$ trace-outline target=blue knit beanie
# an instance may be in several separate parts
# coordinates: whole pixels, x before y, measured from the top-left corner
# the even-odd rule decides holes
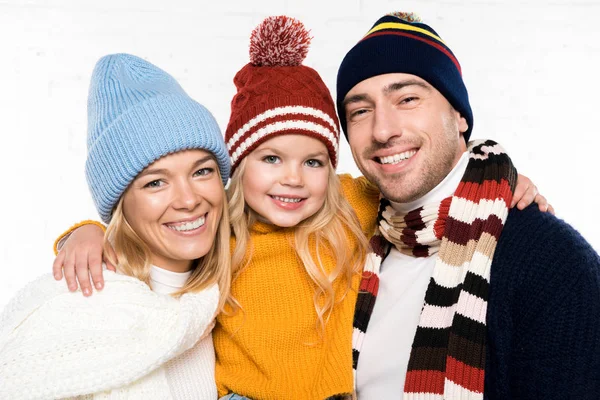
[[[377,21],[366,35],[347,53],[339,69],[337,79],[337,108],[341,127],[347,137],[346,118],[343,102],[346,95],[355,85],[374,76],[392,73],[406,73],[421,77],[439,91],[447,100],[467,121],[468,129],[463,135],[467,143],[473,128],[473,117],[466,88],[462,78],[460,64],[450,49],[432,28],[421,22],[417,16],[411,13],[393,13],[384,16]]]
[[[116,54],[103,57],[97,63],[92,75],[88,101],[88,156],[85,169],[87,181],[96,207],[104,223],[110,222],[113,209],[128,186],[141,171],[162,156],[187,149],[203,149],[213,154],[217,160],[224,186],[229,178],[230,162],[228,153],[218,125],[210,112],[187,95],[173,77],[147,61],[128,54]]]

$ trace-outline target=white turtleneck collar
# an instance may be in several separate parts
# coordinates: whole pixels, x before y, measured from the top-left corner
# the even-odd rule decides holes
[[[420,207],[437,202],[439,202],[445,198],[452,196],[459,184],[466,170],[469,159],[469,152],[464,152],[458,162],[447,176],[432,190],[420,198],[411,202],[403,203],[390,202],[393,208],[400,213],[406,213]]]
[[[174,272],[152,265],[150,271],[150,286],[153,291],[160,294],[170,294],[175,292],[184,286],[192,272],[191,270],[186,272]]]

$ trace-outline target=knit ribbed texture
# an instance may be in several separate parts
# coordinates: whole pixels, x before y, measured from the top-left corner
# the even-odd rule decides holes
[[[232,392],[258,399],[323,399],[339,393],[353,393],[352,357],[352,319],[359,277],[354,278],[352,284],[353,291],[348,292],[343,301],[335,306],[326,327],[326,339],[320,343],[316,325],[316,313],[313,301],[315,287],[295,253],[292,229],[284,229],[257,222],[252,228],[251,239],[253,248],[252,261],[232,284],[232,294],[240,303],[243,311],[233,316],[219,314],[217,325],[213,333],[217,359],[216,376],[220,396]],[[347,176],[341,176],[344,195],[355,210],[365,234],[371,234],[374,229],[378,191],[363,178],[354,180]],[[330,254],[321,254],[321,259],[328,271],[334,266],[334,261]],[[345,291],[346,283],[341,278],[334,286],[338,295]],[[356,245],[354,239],[349,235],[347,245],[351,248]]]
[[[215,361],[214,348],[211,334],[209,330],[202,339],[196,343],[196,345],[182,354],[172,359],[164,365],[165,373],[170,389],[171,394],[175,400],[202,399],[215,399],[217,396],[214,371],[215,367]]]
[[[323,142],[328,150],[332,165],[336,167],[338,159],[339,127],[335,111],[335,105],[327,87],[319,75],[314,69],[300,64],[306,54],[308,46],[307,33],[301,22],[289,17],[268,17],[253,32],[250,49],[260,48],[260,52],[264,53],[262,57],[253,56],[255,62],[260,59],[260,64],[250,63],[243,67],[233,79],[238,91],[231,101],[231,114],[225,135],[228,150],[231,156],[232,173],[242,160],[263,142],[277,135],[290,134],[307,135]],[[298,36],[299,43],[295,43],[298,65],[291,65],[284,60],[292,56],[281,57],[281,53],[294,53],[294,49],[286,48],[291,36]],[[266,60],[274,61],[265,64]]]
[[[367,33],[345,56],[338,71],[337,82],[337,108],[342,129],[347,136],[345,109],[342,103],[350,90],[359,83],[374,76],[392,73],[405,73],[420,77],[436,88],[467,121],[468,128],[464,135],[465,141],[468,142],[473,126],[473,115],[469,102],[467,90],[463,82],[460,64],[448,46],[431,27],[421,22],[411,14],[396,13],[381,17]]]
[[[535,203],[523,211],[511,210],[496,249],[491,270],[491,286],[487,316],[488,344],[486,348],[485,398],[492,399],[600,400],[600,259],[595,251],[572,227],[548,213],[541,213]]]
[[[218,303],[219,291],[215,286],[196,294],[187,293],[179,299],[153,293],[147,285],[136,279],[104,270],[105,288],[87,299],[80,292],[70,293],[64,283],[56,280],[50,275],[45,275],[22,289],[7,306],[0,317],[0,399],[45,399],[84,395],[94,395],[99,398],[171,398],[171,392],[165,373],[164,363],[194,346],[210,326]],[[214,368],[213,354],[203,353],[195,360],[196,372],[211,376]],[[215,386],[204,387],[202,399],[210,399],[215,397]]]
[[[442,201],[432,204],[428,204],[411,211],[406,214],[397,213],[387,201],[382,209],[380,223],[380,231],[382,235],[387,241],[395,246],[397,250],[404,254],[419,257],[427,257],[438,252],[445,230],[448,215],[452,198],[448,197]]]
[[[88,101],[88,158],[86,164],[86,176],[94,202],[103,221],[108,223],[114,206],[131,181],[146,167],[164,155],[186,149],[203,149],[215,154],[224,184],[228,181],[230,169],[229,158],[216,120],[207,109],[190,98],[172,76],[149,62],[128,54],[117,54],[101,57],[93,71]]]
[[[360,286],[366,289],[358,299],[355,320],[354,365],[356,366],[377,294],[379,268],[389,249],[388,238],[400,245],[397,250],[404,252],[411,247],[415,256],[426,257],[440,249],[426,294],[409,361],[404,390],[407,397],[413,399],[436,399],[442,396],[446,399],[483,399],[486,332],[486,313],[489,294],[491,260],[505,220],[516,182],[516,171],[508,157],[497,143],[489,141],[474,141],[469,145],[470,159],[465,173],[453,196],[437,205],[422,207],[405,215],[394,212],[385,199],[381,201],[379,230],[371,240],[373,249],[372,262],[364,269],[369,272]],[[407,224],[413,228],[407,231]]]

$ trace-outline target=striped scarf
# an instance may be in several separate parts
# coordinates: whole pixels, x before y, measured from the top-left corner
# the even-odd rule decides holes
[[[482,399],[484,386],[486,316],[490,277],[490,269],[496,245],[507,217],[517,175],[509,157],[497,143],[488,140],[469,142],[469,164],[454,195],[434,205],[425,206],[404,215],[397,214],[386,199],[381,200],[378,217],[379,227],[370,241],[372,250],[366,261],[354,316],[353,353],[353,366],[355,370],[378,292],[380,266],[393,244],[400,252],[418,257],[425,257],[438,253],[432,276],[425,295],[424,304],[411,350],[404,390],[404,399]]]

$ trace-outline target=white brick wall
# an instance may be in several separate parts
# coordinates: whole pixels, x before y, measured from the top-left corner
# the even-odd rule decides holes
[[[396,10],[415,10],[447,41],[461,62],[475,115],[474,137],[496,139],[508,149],[520,171],[528,173],[556,208],[559,215],[574,226],[600,251],[600,220],[596,213],[599,193],[596,139],[599,133],[600,49],[599,0],[460,1],[456,0],[385,1],[381,0],[219,0],[215,1],[169,0],[0,0],[0,173],[0,207],[3,217],[0,239],[0,308],[26,281],[51,270],[53,238],[72,223],[96,215],[84,179],[87,86],[95,61],[106,53],[129,52],[148,59],[174,75],[191,95],[214,112],[223,130],[228,120],[229,103],[234,92],[232,77],[247,61],[248,36],[254,26],[268,15],[287,14],[301,19],[315,36],[306,64],[319,71],[330,88],[334,90],[337,68],[344,54],[383,13]],[[357,173],[344,140],[339,171]]]

